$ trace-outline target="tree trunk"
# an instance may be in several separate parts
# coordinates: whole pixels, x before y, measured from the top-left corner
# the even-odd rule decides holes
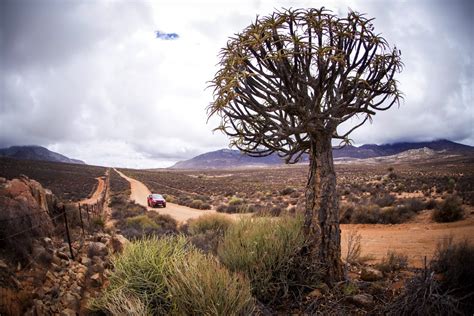
[[[304,229],[305,234],[312,242],[309,250],[314,259],[323,263],[326,269],[326,282],[333,283],[342,280],[343,276],[343,272],[341,258],[341,253],[338,199],[336,189],[336,176],[334,167],[331,142],[332,138],[330,135],[317,135],[311,145],[310,156],[310,166],[308,179],[305,196],[306,198],[306,205]]]

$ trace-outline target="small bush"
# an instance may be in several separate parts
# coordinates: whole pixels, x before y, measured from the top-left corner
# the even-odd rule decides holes
[[[314,286],[319,280],[321,270],[319,266],[314,263],[314,258],[308,258],[301,255],[301,250],[306,244],[302,231],[302,220],[293,218],[272,219],[264,218],[255,218],[251,219],[243,219],[230,227],[218,249],[218,254],[222,263],[232,271],[244,273],[249,279],[252,285],[253,294],[263,302],[274,302],[284,297],[291,296],[297,297],[306,289]]]
[[[232,223],[232,220],[224,215],[220,214],[209,214],[198,217],[200,218],[190,220],[188,226],[187,230],[190,235],[190,241],[192,244],[206,253],[211,253],[216,254],[218,245],[222,238],[225,232]]]
[[[224,215],[218,214],[208,214],[198,217],[200,218],[190,220],[188,230],[191,235],[195,235],[209,231],[217,232],[223,235],[227,228],[231,226],[233,222],[231,219]]]
[[[254,309],[254,302],[249,281],[243,276],[230,272],[212,257],[204,255],[197,251],[190,251],[184,260],[173,262],[173,272],[170,277],[168,282],[173,303],[173,309],[175,314],[182,315],[251,315]]]
[[[449,238],[438,245],[433,259],[431,265],[435,272],[443,274],[442,283],[445,288],[450,289],[463,289],[469,291],[474,291],[474,245],[469,244],[467,240],[465,240],[457,244],[453,242],[452,238]]]
[[[393,315],[458,315],[463,314],[458,310],[459,300],[455,297],[445,292],[441,288],[439,283],[436,279],[434,273],[428,269],[424,269],[424,270],[416,274],[413,278],[409,279],[405,285],[405,291],[395,299],[392,303],[388,305],[384,314]]]
[[[243,204],[243,199],[239,198],[234,196],[234,197],[231,198],[228,203],[230,205],[235,206]]]
[[[123,254],[113,259],[114,272],[109,279],[109,285],[103,292],[102,297],[93,303],[93,308],[106,311],[111,298],[116,291],[126,290],[126,293],[134,297],[145,304],[153,314],[165,314],[171,310],[172,303],[167,284],[167,279],[173,271],[173,262],[184,260],[186,253],[187,245],[185,237],[169,237],[158,239],[154,237],[149,239],[136,240],[125,248]]]
[[[119,222],[118,222],[117,226],[121,229],[122,234],[129,239],[134,239],[141,238],[154,235],[157,236],[173,234],[177,233],[177,223],[175,219],[168,215],[164,215],[153,212],[146,212],[145,214],[127,218]]]
[[[342,215],[341,219],[341,223],[345,223],[350,221],[351,223],[364,224],[397,224],[405,222],[412,218],[415,214],[412,210],[405,206],[386,207],[382,209],[376,205],[370,204],[371,205],[356,207],[355,209],[347,208]]]
[[[433,220],[437,222],[451,222],[455,221],[460,220],[464,217],[464,211],[462,207],[461,201],[458,197],[454,196],[450,196],[443,201],[440,205],[438,205],[433,213]]]
[[[397,271],[398,271],[407,267],[408,265],[408,256],[393,251],[389,251],[387,254],[377,266],[378,269],[383,272],[386,273]]]
[[[418,199],[412,198],[413,199],[408,199],[403,202],[403,206],[404,206],[410,210],[411,212],[418,213],[424,209],[425,209],[425,203],[422,201]]]
[[[135,241],[128,245],[122,254],[113,259],[114,271],[110,277],[108,287],[101,293],[101,297],[91,303],[91,310],[106,312],[113,315],[165,315],[169,314],[184,315],[245,315],[253,313],[254,302],[251,296],[249,282],[243,277],[232,273],[228,271],[212,257],[206,256],[188,244],[185,238],[181,237],[152,238]]]
[[[396,199],[395,198],[393,195],[386,193],[378,196],[374,199],[374,203],[381,207],[385,207],[392,206]]]

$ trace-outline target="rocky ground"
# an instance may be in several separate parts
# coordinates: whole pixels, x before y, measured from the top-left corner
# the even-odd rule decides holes
[[[89,300],[97,296],[111,270],[110,258],[112,254],[122,250],[124,245],[128,241],[121,235],[110,235],[102,233],[98,233],[94,235],[88,235],[80,242],[75,242],[73,246],[74,260],[70,259],[69,247],[67,243],[46,237],[35,243],[32,255],[39,259],[24,267],[10,265],[4,261],[0,261],[1,276],[7,276],[0,289],[1,296],[0,311],[12,315],[22,314],[29,315],[76,315],[85,309]]]

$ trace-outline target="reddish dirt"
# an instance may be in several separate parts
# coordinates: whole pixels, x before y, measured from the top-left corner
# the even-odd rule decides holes
[[[410,266],[418,267],[422,267],[425,255],[428,260],[432,257],[437,245],[444,240],[451,237],[456,241],[465,239],[474,244],[474,216],[471,215],[465,220],[452,223],[433,223],[429,217],[428,213],[424,212],[414,222],[395,225],[369,224],[345,224],[341,225],[342,235],[342,252],[343,258],[347,250],[347,234],[352,230],[357,230],[361,237],[362,256],[370,257],[374,262],[379,261],[386,256],[388,251],[394,251],[408,256]],[[167,203],[167,208],[151,208],[147,206],[146,198],[150,191],[143,183],[132,178],[125,176],[122,172],[116,171],[123,177],[131,183],[131,199],[144,206],[149,210],[156,211],[162,214],[168,214],[180,222],[184,222],[191,218],[195,218],[204,214],[215,213],[214,210],[202,211],[171,203]],[[234,220],[246,215],[242,214],[227,214]]]
[[[102,177],[95,178],[98,180],[98,184],[95,191],[94,192],[91,197],[88,198],[80,201],[81,202],[77,202],[82,205],[85,204],[95,204],[100,198],[105,188],[105,182],[103,177]]]
[[[410,223],[394,225],[370,224],[345,224],[341,225],[342,235],[342,250],[343,258],[347,250],[347,240],[348,232],[355,229],[361,236],[362,256],[366,256],[373,257],[376,262],[386,256],[388,251],[394,251],[408,256],[410,266],[419,267],[423,266],[424,257],[426,256],[428,260],[432,257],[437,245],[444,240],[452,237],[454,241],[459,241],[465,239],[474,244],[474,217],[470,216],[466,219],[461,221],[450,223]]]

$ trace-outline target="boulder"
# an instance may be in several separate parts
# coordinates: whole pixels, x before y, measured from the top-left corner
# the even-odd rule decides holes
[[[102,257],[107,255],[108,253],[108,249],[106,245],[104,243],[100,242],[91,242],[89,245],[88,252],[88,256],[91,258],[95,256],[97,256]]]
[[[355,305],[359,306],[360,307],[367,307],[372,305],[374,301],[374,299],[372,295],[362,293],[364,294],[360,294],[354,295],[349,297],[349,301]]]
[[[102,284],[102,279],[99,273],[94,273],[90,278],[91,282],[91,286],[96,287],[100,287]]]
[[[113,253],[122,253],[125,247],[129,242],[129,240],[124,237],[125,236],[118,234],[114,234],[116,235],[113,235],[108,244],[110,248],[111,248]]]
[[[364,267],[361,272],[361,279],[364,281],[368,281],[370,282],[379,280],[383,278],[383,273],[380,271],[376,269],[369,267]]]

